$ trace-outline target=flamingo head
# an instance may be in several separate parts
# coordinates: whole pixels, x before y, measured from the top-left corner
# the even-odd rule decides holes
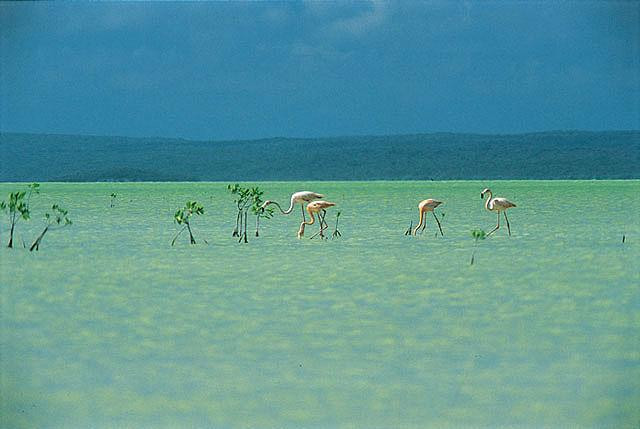
[[[481,193],[481,199],[483,199],[485,194],[488,193],[492,192],[491,191],[489,188],[485,188]]]
[[[268,200],[264,202],[260,207],[261,210],[263,210],[269,205],[274,202],[270,200]]]

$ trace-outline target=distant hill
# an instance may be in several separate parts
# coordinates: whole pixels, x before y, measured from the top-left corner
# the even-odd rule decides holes
[[[407,135],[344,137],[311,139],[279,138],[244,141],[194,141],[178,139],[109,137],[69,135],[49,135],[0,133],[0,181],[184,181],[333,180],[433,180],[456,179],[621,179],[640,178],[640,131],[592,132],[570,131],[504,135],[456,134],[446,133]]]

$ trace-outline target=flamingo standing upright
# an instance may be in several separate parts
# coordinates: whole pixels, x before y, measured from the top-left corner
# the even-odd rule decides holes
[[[319,232],[310,238],[312,238],[319,234],[321,238],[325,238],[323,232],[328,226],[324,220],[326,213],[326,209],[336,205],[335,203],[321,200],[308,203],[306,208],[312,220],[308,221],[304,220],[301,224],[297,235],[300,240],[303,237],[306,224],[307,225],[311,225],[315,223],[314,213],[318,215],[318,217],[320,228]]]
[[[484,198],[485,194],[488,194],[488,198],[485,203],[485,208],[489,211],[493,211],[497,212],[497,224],[495,228],[490,232],[486,235],[488,236],[497,230],[500,226],[500,213],[503,213],[507,224],[509,236],[511,236],[510,230],[510,226],[508,218],[506,214],[506,210],[512,207],[516,207],[516,205],[508,200],[504,198],[498,197],[492,197],[492,192],[489,188],[485,188],[481,194],[481,198]]]
[[[303,222],[306,221],[304,213],[304,202],[309,203],[313,201],[318,200],[324,197],[324,195],[313,192],[307,191],[300,191],[292,194],[290,201],[290,207],[286,211],[282,209],[280,205],[275,201],[269,200],[265,201],[261,208],[262,209],[266,208],[268,205],[272,204],[276,205],[282,214],[286,215],[290,214],[293,210],[295,204],[300,203],[301,205]]]
[[[413,231],[413,235],[416,235],[418,230],[422,227],[423,231],[426,227],[426,213],[431,211],[437,223],[442,236],[443,236],[443,232],[439,221],[434,211],[442,202],[432,199],[427,199],[420,202],[418,206],[420,216],[419,220],[419,224],[415,227]]]

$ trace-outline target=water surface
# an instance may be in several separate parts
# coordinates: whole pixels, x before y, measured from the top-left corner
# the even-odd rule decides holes
[[[636,427],[640,419],[640,221],[640,181],[499,181],[491,182],[377,182],[261,183],[268,197],[287,203],[291,192],[304,189],[323,193],[337,204],[327,215],[332,229],[337,209],[341,211],[339,240],[296,240],[300,211],[263,222],[260,236],[241,246],[231,236],[236,213],[223,183],[154,183],[42,184],[42,193],[32,199],[34,219],[18,225],[17,242],[29,244],[37,234],[43,209],[57,201],[69,210],[74,226],[47,234],[39,253],[1,248],[1,426],[6,427],[345,427],[465,427],[526,426]],[[484,211],[479,192],[486,186],[519,205],[509,212],[513,235],[509,237],[505,228],[478,244],[473,267],[469,263],[474,244],[470,229],[492,229],[496,216]],[[173,249],[169,244],[176,230],[171,214],[189,198],[204,203],[206,214],[192,221],[196,238],[209,243],[190,246],[185,235]],[[436,236],[432,218],[423,236],[406,238],[402,232],[417,219],[417,203],[424,198],[442,199],[444,237]],[[24,184],[0,184],[1,196]],[[4,219],[0,239],[6,244],[8,227]],[[118,192],[115,207],[109,208],[109,193]]]

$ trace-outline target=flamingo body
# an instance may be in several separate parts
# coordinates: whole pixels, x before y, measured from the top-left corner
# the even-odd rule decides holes
[[[323,198],[325,195],[309,191],[300,191],[295,193],[291,197],[291,201],[295,203],[306,202],[308,203]]]
[[[323,198],[325,195],[309,191],[300,191],[292,194],[290,200],[290,206],[287,210],[283,210],[278,203],[272,200],[268,200],[264,202],[261,208],[265,208],[271,204],[275,204],[280,210],[284,214],[290,214],[297,203],[304,204],[305,202],[307,203]]]
[[[335,203],[322,200],[317,200],[319,201],[314,201],[308,204],[307,207],[307,211],[311,214],[316,213],[320,211],[336,205]]]
[[[488,200],[487,209],[490,211],[503,211],[516,206],[515,204],[504,198],[496,197]]]
[[[442,202],[437,200],[431,199],[428,199],[421,201],[418,206],[419,210],[424,212],[428,211],[432,211],[440,205],[442,204]]]

